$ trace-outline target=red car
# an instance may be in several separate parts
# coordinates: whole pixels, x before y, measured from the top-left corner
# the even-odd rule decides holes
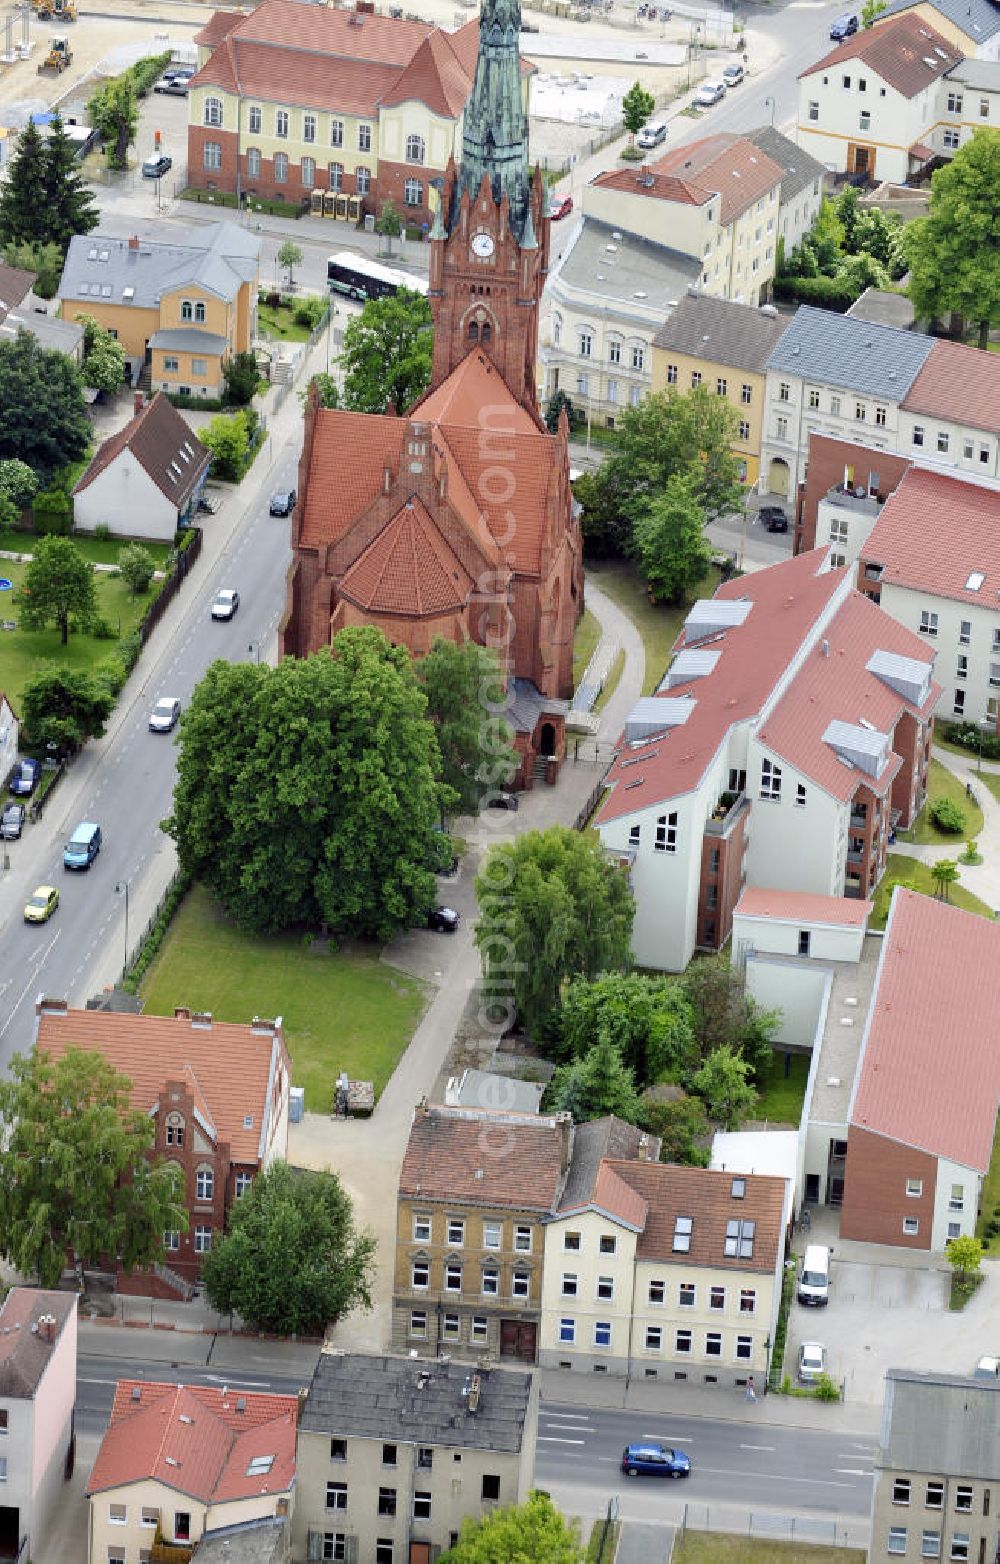
[[[548,215],[553,222],[559,220],[570,214],[573,209],[573,200],[571,194],[561,197],[553,197],[550,203]]]

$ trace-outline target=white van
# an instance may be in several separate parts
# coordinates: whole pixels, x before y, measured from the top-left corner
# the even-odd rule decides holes
[[[829,1290],[830,1251],[828,1247],[820,1245],[809,1245],[806,1249],[801,1273],[799,1278],[797,1296],[800,1303],[810,1306],[822,1306],[828,1304]]]

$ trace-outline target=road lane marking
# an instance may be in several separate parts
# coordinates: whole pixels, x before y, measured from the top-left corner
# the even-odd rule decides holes
[[[582,1439],[562,1438],[556,1436],[548,1435],[539,1435],[536,1442],[551,1442],[576,1446],[582,1446],[586,1442]]]
[[[576,1413],[572,1414],[566,1413],[556,1413],[542,1410],[539,1415],[551,1421],[561,1421],[578,1422],[584,1419],[584,1414]]]
[[[869,1476],[873,1474],[873,1468],[864,1469],[854,1468],[837,1468],[836,1471],[842,1475]]]
[[[4,1024],[0,1030],[0,1038],[5,1034],[28,991],[37,980],[38,973],[49,957],[54,946],[60,936],[61,930],[58,930],[44,951],[33,969],[32,974],[15,1003],[12,1007]]]
[[[776,1448],[772,1446],[751,1444],[740,1444],[739,1448],[746,1450],[751,1450],[764,1451],[774,1453]]]
[[[759,1482],[762,1478],[784,1483],[794,1483],[808,1485],[813,1487],[824,1486],[849,1489],[855,1485],[837,1482],[829,1479],[822,1479],[811,1477],[798,1477],[783,1473],[768,1473],[741,1471],[730,1468],[715,1469],[699,1465],[696,1472],[715,1475],[746,1478]]]

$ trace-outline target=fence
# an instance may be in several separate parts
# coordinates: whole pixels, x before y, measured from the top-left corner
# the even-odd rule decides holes
[[[125,988],[131,972],[138,962],[157,922],[172,895],[182,883],[186,886],[189,881],[183,870],[177,869],[171,877],[152,913],[147,921],[139,938],[134,944],[126,943],[126,960],[116,984],[116,988]]]
[[[833,1548],[866,1549],[869,1538],[869,1523],[867,1517],[861,1516],[851,1519],[783,1514],[778,1512],[743,1510],[736,1505],[685,1503],[678,1531],[681,1536],[688,1530],[718,1532],[787,1543],[800,1543]]]
[[[52,794],[68,769],[68,759],[62,759],[58,763],[51,774],[51,778],[44,792],[30,804],[28,811],[28,818],[33,823],[37,822],[42,816]]]
[[[201,552],[203,536],[200,528],[194,530],[194,536],[190,545],[175,554],[173,570],[165,582],[159,594],[150,605],[138,627],[138,633],[141,644],[145,646],[156,625],[180,588],[183,581]]]

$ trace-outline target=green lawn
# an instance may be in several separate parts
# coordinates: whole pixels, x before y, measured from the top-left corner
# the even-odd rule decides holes
[[[789,1073],[785,1074],[786,1054],[776,1048],[753,1116],[757,1119],[766,1119],[771,1123],[783,1123],[798,1127],[800,1122],[810,1062],[809,1055],[791,1054]]]
[[[888,854],[885,873],[875,897],[875,904],[869,926],[876,929],[885,927],[894,881],[909,881],[917,891],[931,896],[935,895],[935,886],[929,866],[916,859],[899,854]],[[959,883],[949,886],[949,900],[952,905],[993,920],[995,910]],[[968,875],[974,884],[975,869],[963,869],[960,865],[960,874]]]
[[[865,1564],[866,1550],[835,1547],[797,1542],[790,1543],[760,1538],[749,1538],[687,1529],[675,1541],[671,1564]]]
[[[585,610],[577,625],[574,636],[573,669],[573,683],[576,690],[600,638],[600,625],[593,613],[589,610]]]
[[[261,335],[267,336],[290,342],[308,342],[313,327],[295,324],[293,308],[283,304],[276,306],[258,303],[258,324]]]
[[[980,1238],[984,1236],[986,1226],[1000,1210],[1000,1120],[998,1120],[989,1167],[983,1183],[981,1199],[981,1212],[976,1229],[976,1236]],[[1000,1236],[992,1236],[989,1241],[988,1254],[993,1255],[1000,1254]]]
[[[294,1085],[304,1086],[306,1108],[319,1112],[330,1112],[336,1076],[344,1069],[352,1079],[372,1080],[378,1096],[391,1076],[426,1006],[426,988],[417,980],[380,962],[376,946],[312,954],[298,934],[252,937],[237,932],[204,888],[194,887],[182,904],[140,990],[146,1012],[169,1016],[178,1004],[211,1011],[219,1021],[248,1022],[254,1014],[283,1017]]]
[[[978,836],[983,828],[983,815],[980,807],[970,801],[966,793],[966,781],[947,769],[939,760],[932,758],[929,765],[927,800],[913,828],[898,833],[901,840],[922,844],[933,844],[959,851],[966,840]],[[930,802],[942,796],[952,799],[962,809],[966,823],[965,829],[959,833],[944,833],[936,826],[930,816]]]
[[[624,650],[619,649],[612,663],[603,687],[594,704],[593,711],[600,714],[617,687],[625,667],[626,657]]]
[[[118,639],[100,640],[80,632],[71,632],[68,644],[63,648],[58,628],[30,632],[19,628],[14,632],[0,632],[0,686],[17,706],[24,686],[46,660],[76,669],[89,669],[115,655]],[[98,572],[95,576],[98,614],[124,635],[135,629],[156,594],[156,583],[145,596],[134,598],[125,582]],[[15,593],[23,582],[28,566],[0,560],[0,573],[14,582]],[[18,607],[7,592],[0,595],[0,618],[18,620]]]
[[[587,563],[588,575],[599,589],[607,593],[632,619],[643,640],[646,664],[643,694],[651,694],[660,683],[670,660],[672,649],[690,606],[694,599],[713,595],[721,578],[719,570],[713,566],[685,605],[670,607],[650,603],[645,584],[634,564],[626,561],[602,561]]]
[[[101,539],[73,534],[71,540],[90,563],[117,565],[119,553],[125,545],[125,539]],[[22,553],[32,553],[38,541],[38,535],[23,531],[0,532],[0,550]],[[154,559],[157,569],[162,569],[173,545],[142,540],[144,546]],[[0,573],[10,575],[4,561]]]

